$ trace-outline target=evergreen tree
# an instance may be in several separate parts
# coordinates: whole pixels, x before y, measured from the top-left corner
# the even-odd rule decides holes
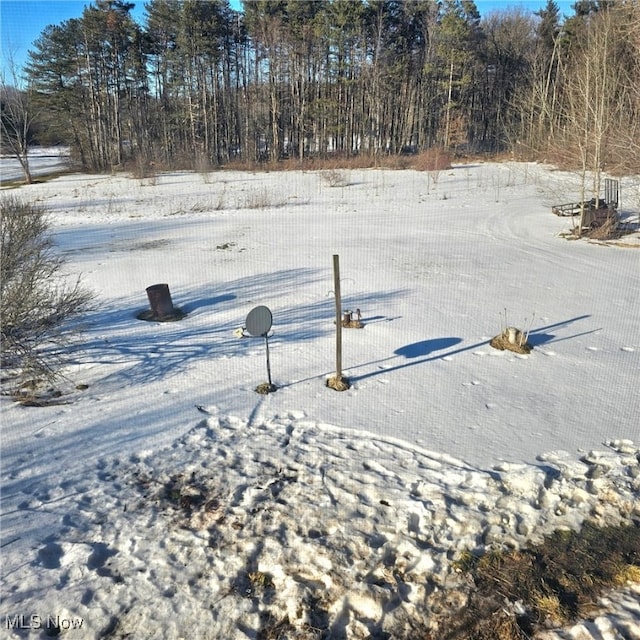
[[[441,135],[442,144],[446,148],[463,143],[473,143],[473,135],[471,131],[471,108],[473,103],[474,89],[478,73],[477,63],[484,44],[484,35],[480,26],[480,15],[473,0],[443,0],[437,35],[437,45],[444,73],[440,81],[441,90],[445,95],[443,101],[444,105],[443,124]]]

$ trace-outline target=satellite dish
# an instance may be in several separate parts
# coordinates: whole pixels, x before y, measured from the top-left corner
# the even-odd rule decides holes
[[[266,336],[272,325],[272,314],[269,308],[265,306],[258,306],[251,310],[247,316],[245,323],[246,331],[253,336]]]

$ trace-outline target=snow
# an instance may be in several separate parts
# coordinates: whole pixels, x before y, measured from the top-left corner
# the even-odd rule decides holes
[[[29,160],[30,172],[33,177],[45,175],[53,171],[62,170],[69,167],[69,147],[38,147],[32,148],[29,152]],[[18,160],[14,156],[8,155],[2,155],[0,165],[0,177],[3,181],[18,180],[23,179],[24,175],[22,168]]]
[[[576,176],[533,163],[460,164],[447,171],[343,170],[344,186],[332,187],[323,171],[168,173],[141,180],[123,175],[68,175],[11,192],[49,208],[58,249],[66,256],[69,272],[99,293],[97,309],[83,319],[84,333],[70,352],[69,380],[89,387],[64,397],[71,402],[49,407],[24,407],[2,398],[2,628],[7,637],[43,637],[55,618],[69,638],[257,638],[260,629],[287,620],[305,638],[321,627],[330,638],[409,637],[421,623],[436,628],[442,611],[454,610],[462,579],[453,564],[463,551],[526,545],[559,528],[577,529],[587,517],[607,524],[640,518],[639,335],[640,238],[637,232],[617,244],[566,240],[571,221],[551,215],[550,205],[573,200],[579,192]],[[547,640],[640,638],[640,585],[631,585],[603,597],[598,617],[544,635]],[[343,368],[353,387],[338,393],[324,386],[336,366],[332,254],[340,254],[343,309],[361,309],[364,329],[343,329]],[[274,312],[269,347],[275,394],[258,395],[255,387],[267,378],[264,340],[236,335],[250,310],[260,304]],[[188,315],[173,323],[141,322],[134,316],[148,307],[145,287],[168,282],[174,304]],[[506,324],[530,331],[528,356],[493,349],[488,342]],[[622,216],[637,227],[640,178],[622,180]]]

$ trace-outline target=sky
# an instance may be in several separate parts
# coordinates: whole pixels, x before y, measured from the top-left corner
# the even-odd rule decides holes
[[[68,19],[80,17],[85,6],[89,4],[89,0],[0,0],[0,21],[2,74],[8,82],[11,77],[10,69],[21,69],[26,61],[28,51],[47,25],[60,23]],[[476,4],[482,14],[509,7],[519,7],[533,11],[538,10],[546,5],[546,0],[477,0]],[[569,16],[572,12],[571,7],[576,0],[556,0],[562,13]],[[144,1],[137,1],[132,15],[141,23],[144,18]],[[242,6],[240,0],[231,0],[231,6],[238,9]],[[13,65],[9,62],[13,59]]]

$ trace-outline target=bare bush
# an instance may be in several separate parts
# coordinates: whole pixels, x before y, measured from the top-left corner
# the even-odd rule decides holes
[[[284,206],[287,202],[287,198],[274,198],[266,189],[262,188],[262,189],[253,190],[246,194],[244,204],[244,208],[251,209],[260,209],[274,207],[274,208]],[[243,207],[240,203],[238,206]]]
[[[602,224],[595,226],[585,234],[588,238],[596,240],[609,240],[619,236],[618,225],[619,225],[617,217],[613,216],[608,216]]]
[[[445,150],[434,147],[417,154],[412,160],[410,167],[418,171],[427,171],[435,173],[443,170],[450,169],[452,160],[451,155]]]
[[[158,174],[156,166],[154,162],[145,158],[139,154],[135,159],[131,168],[132,174],[133,177],[141,181],[142,186],[154,186],[157,184]]]
[[[323,180],[328,186],[333,187],[345,187],[350,185],[350,179],[348,173],[344,171],[337,169],[330,169],[322,171],[321,175]]]
[[[448,152],[440,148],[430,148],[415,154],[380,153],[376,154],[362,153],[354,155],[347,155],[338,152],[320,156],[309,156],[303,159],[290,159],[262,162],[247,162],[240,160],[233,160],[226,165],[227,168],[240,171],[267,172],[293,170],[327,172],[332,171],[346,173],[353,170],[381,168],[397,170],[412,169],[420,171],[430,171],[450,169],[453,156]]]
[[[0,360],[3,371],[3,383],[11,382],[14,391],[30,380],[32,388],[48,383],[58,377],[63,362],[62,347],[76,332],[66,321],[88,308],[93,295],[81,285],[79,279],[69,285],[62,272],[65,260],[53,252],[53,242],[45,209],[10,196],[0,200],[1,247],[0,252],[0,327],[1,343]]]

